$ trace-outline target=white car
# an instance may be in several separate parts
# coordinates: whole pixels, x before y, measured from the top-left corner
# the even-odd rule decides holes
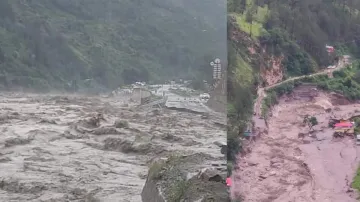
[[[204,94],[200,94],[200,99],[210,99],[210,95],[206,93],[202,93]]]

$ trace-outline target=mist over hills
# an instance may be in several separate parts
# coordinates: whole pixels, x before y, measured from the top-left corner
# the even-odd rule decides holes
[[[198,1],[182,0],[178,1],[172,0],[150,0],[144,1],[132,0],[3,0],[0,3],[0,88],[6,89],[17,86],[39,89],[64,89],[69,82],[76,80],[80,84],[90,80],[92,84],[108,88],[113,88],[136,81],[156,82],[176,78],[184,78],[209,79],[212,73],[208,62],[217,57],[226,59],[226,2],[220,2],[213,0],[202,0]]]

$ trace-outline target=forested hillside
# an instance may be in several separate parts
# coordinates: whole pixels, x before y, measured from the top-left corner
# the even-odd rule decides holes
[[[75,81],[80,84],[85,80],[97,85],[110,88],[140,80],[145,81],[156,81],[174,78],[192,78],[205,79],[211,76],[209,62],[216,57],[225,58],[226,48],[226,27],[225,4],[214,0],[202,0],[198,1],[182,0],[178,1],[172,0],[161,1],[157,0],[142,1],[138,0],[125,0],[121,1],[113,0],[1,0],[0,5],[0,87],[7,89],[11,87],[18,86],[42,89],[57,88],[62,89],[70,82]]]
[[[338,59],[339,55],[348,54],[357,59],[360,55],[360,37],[359,17],[360,2],[355,0],[344,1],[340,0],[228,0],[228,29],[229,53],[228,57],[229,67],[229,77],[228,81],[229,107],[230,132],[228,144],[233,148],[229,150],[229,156],[234,158],[234,154],[241,149],[237,147],[240,143],[234,143],[243,133],[252,114],[253,101],[256,96],[256,87],[273,84],[294,76],[310,74],[324,68]],[[323,80],[323,84],[326,88],[331,85],[344,92],[354,88],[360,85],[353,80],[350,86],[337,82]],[[325,47],[327,45],[334,46],[336,50],[334,54],[328,54]],[[347,80],[353,78],[348,76]]]

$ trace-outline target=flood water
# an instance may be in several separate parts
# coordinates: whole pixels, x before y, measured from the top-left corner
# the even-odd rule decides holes
[[[149,164],[156,158],[164,157],[174,152],[185,154],[205,153],[218,157],[222,155],[218,146],[213,143],[219,141],[224,141],[226,137],[225,129],[214,124],[212,118],[204,119],[201,115],[165,109],[145,109],[137,110],[127,97],[119,98],[90,97],[67,95],[52,95],[18,94],[1,94],[0,109],[0,195],[1,201],[60,201],[82,201],[129,202],[141,202],[140,195],[145,182]],[[98,125],[93,123],[98,113],[102,114],[103,118]]]

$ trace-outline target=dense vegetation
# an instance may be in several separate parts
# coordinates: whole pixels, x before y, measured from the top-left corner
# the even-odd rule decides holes
[[[344,52],[350,52],[356,55],[359,53],[358,45],[360,44],[359,38],[360,30],[358,26],[360,19],[358,12],[360,8],[360,2],[353,0],[346,1],[332,0],[276,0],[272,1],[264,0],[228,0],[229,10],[232,16],[236,16],[239,26],[242,30],[252,35],[252,37],[258,39],[263,46],[272,54],[277,55],[281,54],[285,56],[283,63],[289,75],[297,75],[308,74],[316,71],[319,67],[323,67],[332,63],[336,55],[328,55],[325,48],[326,44],[335,46],[338,55]]]
[[[42,89],[55,88],[61,89],[73,80],[78,84],[101,86],[111,88],[117,87],[122,84],[128,84],[138,80],[145,81],[153,81],[166,80],[174,78],[201,79],[208,79],[212,73],[208,62],[217,57],[224,58],[226,51],[225,33],[226,29],[225,10],[225,5],[213,0],[190,1],[186,0],[165,0],[132,1],[96,0],[1,0],[0,8],[0,88],[7,88],[18,86]]]
[[[359,27],[360,19],[359,13],[360,7],[360,2],[353,0],[344,1],[338,0],[228,0],[228,6],[229,20],[235,19],[235,24],[227,23],[232,26],[236,26],[243,33],[236,38],[227,37],[230,44],[228,52],[229,74],[234,74],[228,80],[229,124],[229,132],[228,140],[229,148],[228,155],[233,161],[236,152],[241,151],[241,145],[239,138],[246,128],[246,123],[250,121],[253,105],[253,100],[256,94],[255,87],[260,83],[266,84],[259,77],[259,67],[258,62],[263,60],[262,53],[257,52],[257,57],[249,53],[248,48],[258,44],[267,55],[282,57],[282,64],[284,68],[284,79],[294,76],[311,74],[335,62],[339,55],[350,54],[354,58],[358,58],[360,53]],[[340,92],[352,99],[359,99],[360,72],[357,64],[351,69],[346,69],[334,74],[334,79],[328,79],[326,75],[305,79],[304,81],[317,83],[323,89]],[[263,105],[263,111],[267,110],[276,103],[279,96],[289,92],[303,81],[291,81],[279,86],[268,93]],[[334,46],[336,51],[332,54],[328,54],[325,47],[327,45]],[[252,43],[247,42],[251,39]]]
[[[251,89],[255,86],[253,84],[254,80],[253,73],[250,65],[246,63],[240,53],[234,48],[234,44],[230,43],[228,47],[228,71],[233,73],[228,75],[228,83],[227,87],[228,97],[228,142],[227,140],[228,148],[228,155],[227,157],[229,161],[235,161],[235,155],[239,152],[241,148],[239,148],[240,142],[238,138],[246,128],[248,120],[252,113],[252,104],[254,95],[253,93],[254,89]]]
[[[309,81],[315,83],[321,88],[324,90],[336,92],[342,94],[347,98],[350,100],[359,100],[360,98],[360,68],[359,63],[354,63],[352,66],[342,70],[343,71],[334,72],[334,78],[329,79],[325,76],[319,76],[309,79]]]

